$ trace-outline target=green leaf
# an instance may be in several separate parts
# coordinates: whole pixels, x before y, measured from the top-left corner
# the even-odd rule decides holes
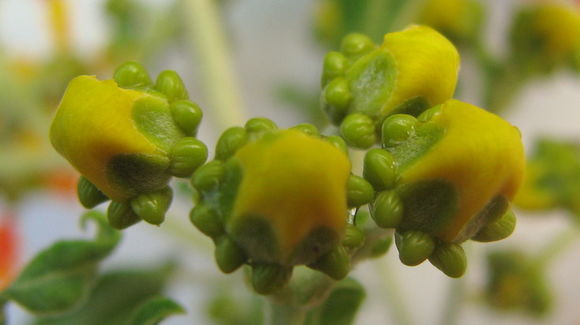
[[[366,296],[363,286],[357,281],[351,278],[348,278],[339,282],[331,293],[327,300],[320,306],[309,312],[305,324],[308,325],[349,325],[353,323],[358,310]]]
[[[91,211],[82,216],[81,224],[84,229],[88,221],[93,221],[99,226],[95,240],[67,240],[58,242],[37,254],[16,279],[3,293],[4,297],[19,304],[34,314],[56,314],[65,312],[79,306],[88,295],[93,284],[99,263],[110,254],[119,242],[121,237],[120,233],[110,227],[102,213]]]
[[[167,317],[172,315],[185,313],[185,311],[182,307],[172,300],[164,297],[155,297],[142,304],[139,308],[130,323],[132,325],[154,325],[158,324]]]
[[[104,324],[111,325],[127,325],[137,308],[149,299],[160,294],[173,270],[174,266],[170,264],[155,269],[139,270],[135,269],[119,270],[106,273],[98,279],[94,289],[84,305],[72,312],[56,317],[45,317],[37,319],[33,325],[100,325]]]

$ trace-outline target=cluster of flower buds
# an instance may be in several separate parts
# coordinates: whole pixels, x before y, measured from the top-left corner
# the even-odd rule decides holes
[[[207,160],[207,147],[195,137],[203,113],[197,105],[188,100],[188,94],[180,77],[173,71],[162,71],[154,84],[145,69],[137,63],[130,62],[120,66],[115,72],[113,80],[100,81],[92,76],[80,76],[71,81],[63,97],[50,130],[50,139],[56,150],[64,157],[83,175],[78,184],[79,201],[87,208],[92,208],[105,201],[112,200],[108,209],[108,216],[111,226],[122,229],[134,224],[142,219],[156,225],[162,223],[172,199],[172,190],[167,186],[171,177],[188,177]]]
[[[351,147],[367,149],[381,144],[365,153],[363,177],[373,186],[375,194],[370,206],[371,215],[379,227],[396,229],[395,240],[401,261],[407,265],[418,265],[427,259],[450,277],[460,277],[466,269],[465,255],[460,243],[470,239],[481,241],[494,241],[510,236],[515,226],[515,217],[509,210],[509,205],[523,178],[524,162],[523,148],[519,131],[507,122],[496,116],[472,105],[451,99],[456,84],[459,61],[455,48],[442,36],[428,27],[413,26],[403,31],[385,35],[385,43],[378,48],[362,35],[355,34],[344,37],[342,53],[332,52],[327,55],[324,66],[322,101],[330,119],[340,127],[340,133]]]
[[[191,221],[199,230],[213,239],[216,246],[215,253],[216,262],[223,272],[231,273],[245,263],[252,267],[252,283],[256,293],[269,294],[283,287],[290,278],[294,265],[305,265],[325,273],[336,280],[346,276],[350,270],[351,253],[362,244],[364,236],[361,230],[349,223],[349,207],[355,207],[371,202],[373,193],[371,185],[360,177],[352,175],[344,141],[339,136],[321,137],[314,125],[302,124],[286,130],[281,130],[270,120],[263,118],[255,118],[248,121],[244,127],[233,127],[226,130],[217,141],[215,158],[197,170],[192,177],[192,183],[199,195],[199,201],[190,214]]]

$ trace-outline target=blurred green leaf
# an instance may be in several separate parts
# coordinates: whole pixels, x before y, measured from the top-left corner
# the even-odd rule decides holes
[[[351,278],[347,278],[339,282],[331,293],[327,300],[320,306],[309,312],[306,321],[306,325],[348,325],[352,324],[359,309],[366,296],[364,288],[359,282]]]
[[[172,300],[164,297],[154,297],[149,300],[139,307],[135,315],[130,323],[132,325],[155,325],[160,323],[164,319],[172,315],[185,313],[185,310],[178,304]]]
[[[88,295],[93,284],[99,263],[111,253],[121,239],[121,234],[109,226],[102,214],[94,211],[84,214],[81,220],[83,228],[89,220],[94,222],[99,226],[95,240],[68,240],[58,242],[37,254],[16,279],[3,293],[4,297],[19,304],[34,314],[56,314],[65,312],[79,306]]]

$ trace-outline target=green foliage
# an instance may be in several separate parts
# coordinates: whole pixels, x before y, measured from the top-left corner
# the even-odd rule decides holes
[[[157,325],[164,319],[172,315],[185,313],[184,309],[172,300],[164,297],[155,297],[150,299],[139,307],[136,313],[129,324],[132,325]]]
[[[88,212],[81,219],[83,227],[89,220],[99,226],[95,240],[68,240],[58,242],[37,254],[16,279],[2,294],[6,298],[17,303],[31,312],[37,314],[56,314],[65,312],[79,306],[88,295],[93,285],[98,267],[100,262],[110,254],[116,246],[121,238],[121,234],[108,226],[103,215],[96,212]]]
[[[330,294],[326,301],[320,306],[310,311],[306,317],[305,325],[352,325],[356,315],[366,296],[364,288],[360,283],[352,278],[346,278],[338,283]]]

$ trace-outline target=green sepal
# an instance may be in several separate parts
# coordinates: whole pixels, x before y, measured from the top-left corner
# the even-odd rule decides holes
[[[169,102],[172,102],[176,100],[188,99],[188,94],[185,86],[181,78],[175,71],[169,70],[165,70],[160,73],[157,78],[156,83],[154,88],[158,91],[164,94]]]
[[[178,304],[169,298],[158,296],[150,299],[141,305],[133,316],[129,324],[132,325],[156,325],[169,316],[179,314],[184,314],[185,310]]]
[[[348,179],[347,184],[347,202],[349,207],[358,207],[367,204],[373,200],[374,196],[374,191],[372,185],[363,178],[355,175],[351,175]]]
[[[364,244],[365,240],[365,236],[363,231],[359,228],[353,225],[348,224],[346,228],[344,237],[342,241],[342,245],[352,250],[359,248]]]
[[[344,152],[348,154],[348,147],[346,143],[342,137],[334,135],[324,138],[324,139],[329,142],[337,148]]]
[[[107,212],[107,218],[110,224],[113,228],[120,229],[124,229],[135,224],[142,220],[132,209],[129,203],[125,202],[111,201],[108,207]]]
[[[367,36],[363,34],[359,33],[352,33],[345,36],[342,40],[340,48],[342,53],[351,60],[355,60],[360,57],[366,54],[375,49],[375,45],[373,41]]]
[[[113,77],[115,81],[120,87],[127,88],[142,88],[151,86],[152,82],[146,69],[140,64],[136,62],[126,62],[118,67],[115,71]]]
[[[208,150],[205,144],[196,138],[188,137],[184,137],[177,142],[173,147],[170,153],[170,162],[169,173],[178,177],[190,177],[194,171],[204,163],[208,156]]]
[[[225,273],[230,273],[236,270],[246,262],[246,258],[242,250],[232,239],[227,236],[223,236],[216,240],[215,257],[216,262],[221,271]]]
[[[200,107],[195,103],[191,101],[187,100],[179,100],[171,103],[170,108],[172,116],[175,122],[184,133],[188,136],[196,136],[198,128],[203,117],[203,113]]]
[[[381,131],[382,139],[382,143],[384,147],[390,147],[395,146],[403,142],[415,134],[415,130],[417,123],[417,119],[411,115],[405,114],[395,114],[385,119],[382,125]]]
[[[206,205],[202,204],[198,204],[190,211],[190,220],[196,227],[199,230],[206,235],[212,238],[216,238],[224,234],[224,228],[221,222],[217,213]]]
[[[308,123],[302,123],[292,127],[291,129],[295,129],[305,134],[316,137],[320,135],[320,133],[317,127],[312,124]]]
[[[173,197],[173,193],[170,187],[165,187],[165,188],[157,191],[140,194],[129,202],[133,211],[137,215],[142,219],[151,224],[159,225],[164,221],[166,213],[170,206]]]
[[[379,193],[371,204],[370,207],[371,216],[377,225],[382,228],[393,228],[398,226],[402,220],[404,211],[403,204],[398,194],[394,191],[384,191]]]
[[[433,252],[435,248],[435,241],[430,235],[421,231],[407,231],[403,233],[395,232],[395,243],[399,252],[399,258],[403,264],[410,266],[415,266],[420,264],[426,260]]]
[[[275,292],[287,285],[292,275],[293,267],[290,267],[273,264],[257,264],[252,267],[252,284],[255,291],[260,294],[267,295]]]
[[[202,193],[208,191],[215,189],[219,184],[223,178],[225,174],[225,168],[222,161],[214,160],[202,166],[196,170],[192,176],[191,182],[193,187]]]
[[[351,270],[350,257],[348,253],[344,247],[338,246],[328,253],[320,257],[319,260],[308,266],[311,268],[322,272],[334,279],[337,280],[343,279],[349,272]]]
[[[399,176],[398,174],[395,160],[391,153],[385,150],[377,148],[373,148],[367,152],[364,159],[363,176],[367,181],[371,183],[376,191],[381,191],[393,188],[397,181]]]
[[[490,242],[500,240],[506,238],[512,234],[515,228],[516,224],[516,217],[514,213],[510,210],[497,220],[484,226],[475,236],[470,238],[476,241],[485,242]]]
[[[455,278],[461,277],[465,273],[467,266],[467,262],[465,253],[461,245],[448,243],[439,243],[432,254],[429,258],[429,262],[448,276]]]
[[[359,113],[355,113],[347,116],[342,122],[340,126],[340,133],[348,145],[360,149],[368,149],[376,143],[375,124],[371,117]]]
[[[326,54],[323,63],[323,70],[322,74],[321,83],[322,87],[326,86],[329,81],[335,78],[342,76],[345,72],[348,66],[348,61],[346,57],[342,53],[333,51]]]
[[[244,128],[240,127],[231,127],[224,131],[218,140],[216,147],[215,159],[220,160],[226,160],[235,154],[235,152],[245,144],[248,140],[248,136],[247,132]]]
[[[82,175],[79,179],[77,186],[77,195],[80,202],[86,209],[91,209],[104,202],[110,199],[100,191],[96,186],[83,176]]]

